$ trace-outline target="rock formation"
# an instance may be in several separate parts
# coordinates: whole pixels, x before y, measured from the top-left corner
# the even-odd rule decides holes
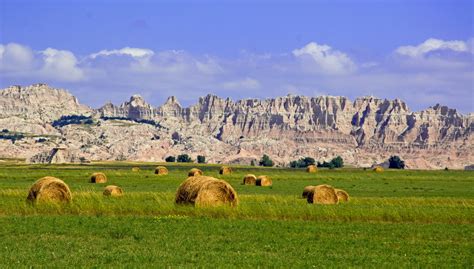
[[[189,107],[182,107],[175,97],[171,97],[160,107],[153,107],[138,95],[132,96],[129,101],[117,106],[109,103],[98,109],[92,109],[79,103],[75,97],[63,90],[50,88],[42,83],[26,87],[13,86],[0,91],[0,123],[3,129],[13,132],[29,134],[19,141],[0,140],[0,157],[28,158],[44,151],[49,152],[60,144],[75,152],[80,157],[92,160],[123,160],[162,161],[166,156],[187,153],[194,157],[204,154],[210,162],[235,163],[248,163],[252,160],[257,160],[265,153],[280,165],[286,165],[292,160],[305,156],[310,156],[323,162],[338,155],[342,156],[346,164],[369,167],[374,164],[383,162],[391,155],[400,155],[409,168],[460,168],[472,164],[473,141],[472,136],[474,114],[463,115],[448,107],[437,105],[419,112],[411,112],[405,103],[398,99],[392,100],[364,97],[352,101],[347,98],[328,96],[310,97],[289,95],[266,100],[248,99],[235,101],[212,95],[201,97],[196,104]],[[83,115],[92,117],[94,124],[71,124],[54,128],[52,122],[66,115]],[[48,137],[46,141],[39,143],[36,137]]]

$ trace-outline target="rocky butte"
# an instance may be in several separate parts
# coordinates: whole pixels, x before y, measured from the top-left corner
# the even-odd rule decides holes
[[[278,165],[286,165],[291,161],[308,155],[320,161],[329,160],[338,155],[342,156],[346,164],[364,167],[385,161],[390,155],[400,155],[410,169],[463,168],[473,163],[473,114],[463,115],[448,107],[438,105],[413,113],[401,99],[390,100],[371,97],[362,97],[352,101],[345,97],[324,96],[312,97],[290,95],[271,99],[246,99],[235,101],[211,95],[199,98],[196,104],[183,108],[175,97],[170,97],[161,107],[154,107],[146,102],[140,95],[135,95],[121,105],[107,104],[95,110],[79,103],[77,99],[65,90],[52,88],[44,84],[36,84],[27,87],[13,86],[0,91],[0,158],[23,158],[30,162],[43,162],[47,160],[77,161],[82,160],[116,160],[163,161],[167,156],[188,153],[194,158],[198,155],[205,155],[210,162],[247,164],[267,153]]]

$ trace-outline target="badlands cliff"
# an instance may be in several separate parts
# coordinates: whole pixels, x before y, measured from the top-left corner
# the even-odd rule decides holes
[[[452,168],[462,168],[473,163],[473,114],[462,115],[454,109],[438,105],[413,113],[401,99],[392,100],[364,97],[352,101],[344,97],[322,96],[316,97],[288,96],[262,100],[257,99],[231,100],[212,95],[201,97],[195,105],[183,108],[175,97],[170,97],[162,106],[154,107],[137,94],[121,105],[107,104],[95,110],[79,103],[77,99],[65,90],[55,89],[43,84],[38,84],[27,87],[13,86],[0,91],[0,130],[7,138],[13,134],[21,134],[21,139],[0,139],[0,158],[22,158],[34,160],[57,147],[65,148],[73,159],[163,161],[166,156],[187,153],[194,157],[204,154],[210,162],[231,163],[247,163],[268,153],[279,165],[286,165],[292,160],[305,156],[310,156],[321,161],[330,159],[338,155],[342,156],[346,164],[367,166],[384,161],[391,155],[400,155],[410,168],[434,169],[447,167]],[[58,125],[57,121],[63,116],[82,115],[91,119],[87,123]]]

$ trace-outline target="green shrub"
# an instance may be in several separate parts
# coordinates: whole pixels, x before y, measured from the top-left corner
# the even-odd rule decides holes
[[[202,164],[206,163],[206,157],[201,155],[198,155],[197,158],[197,162]]]
[[[275,166],[274,165],[274,163],[268,155],[264,154],[261,159],[259,163],[260,166],[269,167]]]
[[[405,164],[403,160],[398,156],[394,155],[389,158],[389,168],[394,169],[403,169],[405,168]]]
[[[175,162],[176,160],[177,159],[173,156],[169,156],[165,158],[165,161],[168,162]]]
[[[189,155],[187,154],[180,154],[182,155],[178,155],[177,160],[177,162],[184,163],[186,163],[193,162],[193,161]]]

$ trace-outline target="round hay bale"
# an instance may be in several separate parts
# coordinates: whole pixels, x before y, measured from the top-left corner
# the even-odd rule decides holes
[[[341,189],[335,189],[335,191],[339,201],[345,202],[349,201],[350,198],[348,193],[345,191]]]
[[[138,167],[132,167],[132,172],[139,172],[140,170],[140,168]]]
[[[204,176],[193,176],[185,180],[179,187],[176,194],[175,201],[178,204],[191,204],[199,206],[219,206],[221,205],[238,206],[238,198],[237,194],[231,185],[224,181],[215,178]]]
[[[256,183],[257,177],[255,175],[251,174],[247,174],[243,179],[243,184],[246,185],[256,185]]]
[[[312,192],[314,190],[315,186],[306,186],[303,191],[302,196],[302,198],[307,198],[310,192]]]
[[[123,195],[123,191],[122,188],[119,187],[114,185],[109,185],[105,187],[103,193],[104,196],[110,196],[114,197],[121,196]]]
[[[98,173],[93,173],[90,179],[90,182],[93,183],[105,183],[107,182],[107,178],[105,174],[100,172],[96,172]]]
[[[27,198],[28,201],[33,202],[47,201],[54,202],[70,202],[72,199],[72,195],[70,190],[67,184],[63,181],[57,178],[48,176],[40,179],[35,182],[30,189]]]
[[[160,175],[168,175],[168,169],[164,166],[159,166],[155,168],[155,174]]]
[[[379,166],[377,166],[372,170],[375,172],[379,173],[384,172],[384,171],[383,167]]]
[[[317,171],[317,167],[314,165],[309,165],[308,167],[307,165],[306,172],[311,173],[316,173]]]
[[[232,172],[232,168],[227,166],[224,166],[220,168],[219,174],[224,175],[230,175]]]
[[[188,175],[189,177],[198,176],[202,176],[203,174],[203,173],[200,169],[196,168],[193,168],[189,170]]]
[[[271,178],[265,175],[262,175],[258,177],[256,181],[256,185],[259,186],[272,186],[272,182]]]
[[[319,185],[314,188],[308,195],[307,200],[308,203],[321,204],[337,204],[338,202],[338,198],[336,194],[335,190],[332,186],[324,184],[323,185]]]

